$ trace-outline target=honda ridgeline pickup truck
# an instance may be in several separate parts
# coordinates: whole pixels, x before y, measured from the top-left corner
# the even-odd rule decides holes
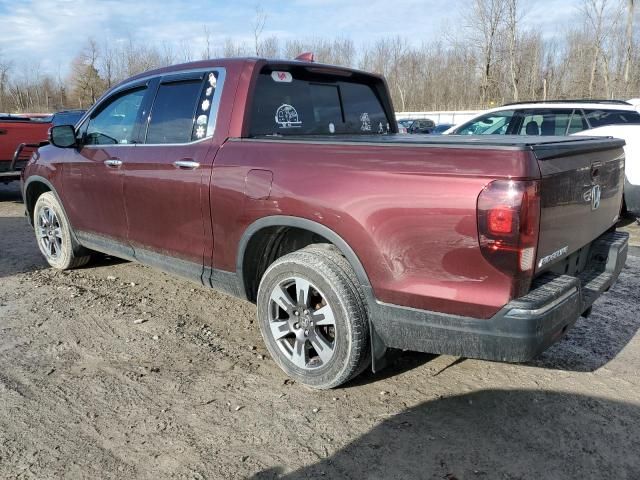
[[[23,192],[28,216],[34,227],[39,247],[52,268],[67,269],[87,264],[94,250],[147,264],[256,303],[260,328],[268,350],[282,369],[296,380],[316,388],[336,387],[368,367],[380,368],[387,347],[511,362],[528,361],[559,339],[617,279],[627,257],[627,235],[614,231],[621,205],[624,180],[624,141],[609,138],[399,135],[385,79],[361,71],[303,61],[280,61],[251,58],[203,61],[151,71],[129,79],[108,91],[76,125],[51,128],[50,144],[39,149],[23,172]]]

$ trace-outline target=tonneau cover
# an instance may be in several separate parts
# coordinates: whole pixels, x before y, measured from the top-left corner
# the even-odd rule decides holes
[[[540,160],[550,157],[560,156],[569,152],[573,154],[583,151],[595,151],[621,147],[625,144],[623,140],[608,137],[544,136],[496,135],[461,136],[455,135],[423,135],[389,134],[371,135],[293,135],[252,137],[262,140],[314,143],[358,143],[382,145],[389,145],[426,146],[456,148],[504,148],[521,150],[530,149],[536,151],[536,157]]]

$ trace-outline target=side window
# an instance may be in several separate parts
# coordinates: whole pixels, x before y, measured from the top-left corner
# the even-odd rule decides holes
[[[508,127],[514,115],[514,110],[508,110],[507,111],[495,112],[487,114],[463,126],[455,132],[456,134],[467,135],[490,134],[498,134],[502,135],[506,133]]]
[[[592,128],[595,128],[608,125],[619,124],[636,124],[640,123],[640,115],[637,111],[625,110],[611,110],[597,109],[595,110],[584,110],[587,119]]]
[[[103,106],[100,106],[96,112],[90,118],[83,136],[85,144],[90,145],[128,144],[132,142],[134,131],[138,118],[142,102],[146,92],[146,87],[141,88],[118,95],[112,100]]]
[[[567,132],[567,136],[568,135],[582,131],[588,128],[584,116],[580,110],[574,110]]]
[[[571,117],[572,110],[552,110],[547,109],[543,110],[528,110],[524,112],[522,123],[518,134],[523,135],[564,136]]]
[[[209,109],[213,92],[213,86],[209,97],[200,102],[203,88],[203,82],[201,78],[160,84],[152,108],[146,138],[146,144],[187,143],[205,136],[208,120]]]

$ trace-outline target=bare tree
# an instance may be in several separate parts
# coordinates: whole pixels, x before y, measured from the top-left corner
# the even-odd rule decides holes
[[[588,92],[589,98],[593,98],[597,70],[601,57],[605,34],[605,18],[607,11],[607,6],[608,0],[585,0],[585,4],[581,8],[592,37],[592,50],[590,74],[588,88]]]
[[[518,32],[518,21],[519,23],[518,12],[519,0],[507,0],[507,4],[506,8],[507,14],[507,31],[509,47],[509,58],[510,74],[512,86],[512,96],[514,101],[518,101],[519,97],[519,92],[518,87],[519,79],[517,62]]]
[[[264,10],[261,5],[256,5],[255,10],[255,15],[254,20],[252,24],[253,35],[254,39],[255,55],[257,56],[261,56],[261,45],[260,38],[264,30],[267,18],[267,14]]]
[[[492,70],[497,39],[504,16],[505,6],[505,0],[473,0],[471,7],[466,18],[468,26],[476,40],[476,44],[480,46],[482,58],[482,74],[483,78],[481,86],[481,102],[484,103],[493,92],[490,92],[492,81]]]
[[[9,80],[9,74],[11,67],[11,62],[4,59],[0,55],[0,112],[5,112],[10,109],[7,108],[7,103],[8,103],[6,99]]]
[[[105,89],[104,81],[100,76],[98,70],[99,49],[97,43],[93,38],[89,38],[86,45],[79,55],[76,56],[72,62],[71,71],[71,78],[72,90],[80,107],[85,108],[93,104]]]
[[[211,32],[208,26],[207,25],[203,25],[203,30],[205,41],[205,49],[202,54],[203,59],[209,59],[213,57],[211,42]]]
[[[626,52],[624,66],[624,80],[626,93],[629,93],[628,87],[630,79],[630,73],[632,61],[633,39],[633,28],[634,6],[634,0],[627,0],[627,10],[626,35]]]

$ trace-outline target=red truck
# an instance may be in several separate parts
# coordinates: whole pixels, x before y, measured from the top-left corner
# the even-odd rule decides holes
[[[41,250],[51,266],[64,270],[88,263],[93,250],[147,264],[256,303],[259,323],[267,348],[280,367],[296,380],[316,388],[331,388],[346,382],[367,367],[380,368],[387,347],[513,362],[528,361],[560,338],[616,280],[626,261],[628,236],[614,230],[621,206],[624,177],[623,141],[607,138],[496,136],[443,137],[398,135],[392,106],[384,78],[360,71],[302,61],[252,59],[209,60],[156,70],[133,77],[108,91],[76,125],[51,128],[51,144],[40,148],[23,172],[23,196]]]
[[[82,116],[85,110],[68,110],[50,114],[29,114],[7,115],[0,114],[0,183],[8,183],[20,179],[20,172],[35,150],[48,141],[48,132],[49,128],[56,125],[73,124]]]
[[[47,131],[51,126],[51,115],[35,114],[37,115],[22,114],[24,115],[0,115],[0,183],[7,183],[20,179],[20,171],[24,166],[35,149],[39,146],[40,142],[47,142]]]

